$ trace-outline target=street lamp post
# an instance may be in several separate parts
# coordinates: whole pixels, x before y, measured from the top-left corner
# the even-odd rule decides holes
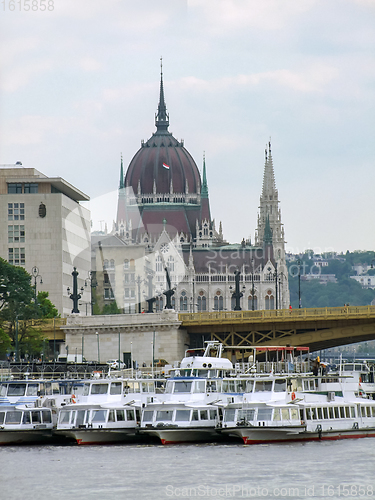
[[[39,271],[38,267],[34,266],[32,269],[32,276],[34,279],[34,300],[35,312],[37,316],[37,279],[39,276],[40,280],[40,284],[43,284],[42,277],[39,273]]]
[[[254,260],[253,258],[251,262],[252,264],[251,280],[252,284],[252,311],[254,311],[254,296],[255,292],[254,285]]]
[[[236,302],[235,305],[234,310],[237,311],[241,311],[240,300],[243,296],[243,292],[240,292],[240,276],[241,274],[239,270],[234,271],[235,279],[235,290],[232,294],[232,298],[234,298]],[[245,288],[245,286],[243,286],[243,291]]]
[[[94,303],[93,294],[93,290],[95,290],[98,285],[95,275],[94,271],[89,271],[88,273],[88,277],[86,278],[84,286],[87,287],[89,282],[91,289],[91,296],[90,300],[91,310],[91,315],[93,315],[93,309]],[[86,314],[87,316],[87,311]]]
[[[73,292],[74,293],[70,294],[70,289],[68,286],[67,290],[69,297],[73,302],[73,306],[72,313],[78,313],[80,312],[78,308],[78,302],[82,295],[78,293],[78,282],[77,278],[79,273],[78,272],[74,266],[74,269],[72,273],[73,279]],[[84,289],[85,288],[81,287],[81,293],[83,293]]]
[[[301,299],[301,266],[301,262],[298,258],[297,262],[298,266],[298,288],[299,304],[298,308],[302,308]]]

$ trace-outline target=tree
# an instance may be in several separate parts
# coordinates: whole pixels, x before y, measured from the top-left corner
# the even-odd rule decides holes
[[[38,297],[37,307],[35,306],[34,297],[34,289],[31,284],[31,276],[26,272],[24,268],[11,265],[5,260],[0,258],[0,326],[5,334],[9,338],[4,337],[4,342],[7,346],[5,352],[10,350],[9,341],[12,345],[12,349],[17,350],[18,358],[20,354],[33,356],[37,355],[42,351],[44,338],[39,326],[43,323],[44,318],[49,318],[57,316],[58,312],[54,305],[49,301],[47,292],[39,292]]]
[[[105,315],[117,314],[121,314],[122,310],[118,308],[116,301],[114,301],[109,304],[105,304],[105,305],[103,308],[102,314]]]

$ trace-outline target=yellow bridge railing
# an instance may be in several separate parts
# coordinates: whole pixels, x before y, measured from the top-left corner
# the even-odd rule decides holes
[[[184,325],[219,323],[279,322],[321,320],[327,319],[331,320],[338,319],[348,319],[375,318],[375,306],[344,306],[342,307],[310,308],[298,309],[267,310],[245,311],[222,311],[189,313],[179,313],[179,319]]]

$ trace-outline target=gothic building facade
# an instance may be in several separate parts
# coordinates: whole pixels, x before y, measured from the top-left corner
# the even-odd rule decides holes
[[[203,161],[202,179],[195,161],[180,141],[176,140],[169,131],[169,117],[165,103],[163,77],[161,72],[159,105],[155,120],[156,130],[134,155],[125,174],[121,157],[121,165],[117,217],[110,235],[93,237],[93,267],[96,271],[98,287],[96,293],[100,305],[116,301],[117,306],[125,313],[160,310],[166,307],[169,295],[169,306],[181,312],[216,311],[237,309],[250,310],[285,308],[289,306],[288,274],[285,259],[285,242],[270,143],[266,149],[263,184],[254,245],[244,240],[239,244],[229,244],[224,240],[221,222],[218,230],[211,215],[205,157]]]

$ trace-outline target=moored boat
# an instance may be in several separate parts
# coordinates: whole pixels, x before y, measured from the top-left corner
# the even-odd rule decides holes
[[[42,444],[46,444],[52,442],[52,430],[53,426],[51,409],[45,408],[32,408],[22,405],[0,405],[0,445]]]

